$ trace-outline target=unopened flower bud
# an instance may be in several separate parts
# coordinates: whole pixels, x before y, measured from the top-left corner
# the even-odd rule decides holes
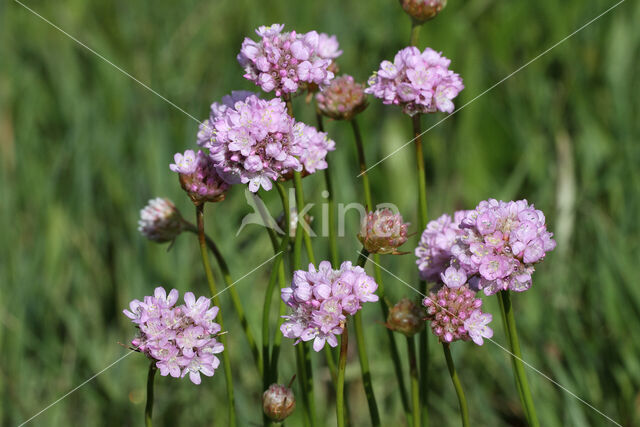
[[[387,319],[387,327],[392,330],[403,334],[410,337],[421,331],[424,327],[425,323],[426,314],[421,306],[406,298],[403,298],[390,309]]]
[[[364,92],[364,86],[354,81],[353,77],[347,75],[343,75],[332,80],[331,84],[326,87],[316,95],[316,99],[319,111],[324,115],[339,120],[348,120],[357,114],[361,112],[367,107],[366,96]]]
[[[385,208],[369,212],[363,220],[358,238],[365,248],[369,253],[386,254],[400,254],[396,249],[407,241],[407,228],[409,224],[403,222],[403,217],[399,214],[394,214],[389,208]]]
[[[138,229],[147,239],[160,243],[172,241],[182,232],[184,223],[180,213],[175,206],[170,200],[163,198],[156,198],[150,200],[146,206],[140,212],[139,226]]]
[[[279,384],[272,384],[263,394],[262,398],[264,414],[273,421],[280,422],[287,418],[294,411],[296,404],[294,395],[291,389]]]
[[[192,150],[187,150],[184,154],[178,153],[174,156],[174,163],[170,165],[170,169],[179,174],[180,184],[195,204],[201,204],[207,202],[216,202],[224,200],[226,191],[228,190],[229,186],[218,174],[212,160],[204,152],[200,151],[196,153]]]
[[[433,18],[446,6],[447,0],[400,0],[402,7],[406,13],[419,22],[423,22]]]

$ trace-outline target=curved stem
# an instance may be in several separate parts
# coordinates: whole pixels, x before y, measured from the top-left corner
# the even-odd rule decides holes
[[[147,385],[147,398],[145,408],[145,427],[152,427],[152,415],[154,395],[154,380],[157,369],[155,365],[156,361],[154,359],[150,364],[148,372]]]
[[[413,427],[420,427],[421,423],[420,401],[419,392],[419,382],[417,362],[415,340],[413,336],[407,338],[411,385],[412,405],[412,411]]]
[[[462,427],[469,427],[469,419],[467,403],[461,383],[455,368],[448,343],[443,343],[443,348],[445,355],[449,372],[457,395],[459,403],[462,422]]]
[[[255,363],[259,371],[262,376],[262,360],[261,355],[250,327],[246,316],[238,293],[234,286],[235,282],[233,282],[228,265],[225,259],[216,244],[209,236],[205,234],[205,240],[208,248],[214,255],[222,274],[227,289],[231,296],[233,305],[242,327]],[[194,225],[184,220],[186,230],[197,235],[198,231]]]
[[[203,212],[204,204],[197,204],[196,209],[198,236],[202,261],[210,290],[214,306],[220,307],[220,303],[216,286],[212,271],[209,263],[204,225],[204,214]],[[230,361],[229,356],[229,352],[226,334],[222,334],[217,337],[223,345],[225,350],[222,352],[223,366],[225,374],[227,395],[228,399],[228,425],[235,427],[236,423],[235,402]],[[222,311],[219,310],[216,320],[224,332],[224,325]]]
[[[521,351],[518,338],[515,318],[512,307],[509,290],[499,292],[499,297],[501,310],[505,324],[505,329],[509,342],[513,370],[522,403],[530,426],[539,427],[539,423],[527,379],[522,359]]]
[[[337,423],[338,427],[344,427],[345,425],[344,393],[344,385],[346,364],[348,345],[348,329],[345,321],[344,329],[341,338],[337,377],[336,388],[336,409]]]

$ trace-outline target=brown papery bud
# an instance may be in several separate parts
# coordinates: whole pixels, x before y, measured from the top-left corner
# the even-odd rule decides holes
[[[263,394],[262,400],[263,402],[263,409],[266,416],[273,421],[280,422],[284,420],[294,411],[296,404],[294,395],[291,389],[279,384],[272,384]]]

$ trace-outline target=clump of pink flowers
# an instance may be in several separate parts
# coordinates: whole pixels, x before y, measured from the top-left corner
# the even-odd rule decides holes
[[[316,95],[317,106],[321,113],[336,120],[348,120],[357,114],[363,111],[367,106],[366,96],[364,92],[364,86],[355,82],[352,76],[347,75],[343,75],[334,79],[331,84],[318,93]]]
[[[460,76],[449,69],[450,60],[428,47],[423,52],[412,46],[399,51],[392,62],[386,60],[381,63],[379,70],[372,75],[368,82],[368,87],[365,92],[381,99],[384,104],[392,104],[401,106],[404,113],[412,116],[417,113],[430,113],[438,111],[451,113],[455,109],[452,101],[464,87]]]
[[[477,274],[479,287],[488,296],[502,290],[524,291],[530,288],[535,265],[544,259],[546,253],[554,249],[556,245],[551,232],[547,231],[544,214],[525,200],[504,202],[493,199],[480,202],[475,210],[467,212],[459,227],[464,230],[451,249],[456,261],[466,272],[469,276]]]
[[[466,341],[471,340],[478,345],[483,345],[483,338],[490,338],[494,335],[492,329],[486,325],[492,320],[492,314],[481,312],[482,300],[475,297],[475,292],[471,291],[467,285],[463,285],[456,288],[445,286],[441,287],[436,293],[432,293],[422,301],[427,310],[427,314],[431,329],[441,342],[448,343],[458,340]]]
[[[192,150],[186,150],[183,154],[177,152],[174,156],[174,163],[170,165],[170,169],[178,174],[182,188],[186,191],[194,203],[215,202],[222,201],[229,186],[218,174],[215,166],[210,157],[200,150],[196,153]]]
[[[332,348],[338,345],[336,336],[343,333],[347,316],[353,315],[362,308],[362,303],[378,301],[378,296],[374,294],[378,286],[374,279],[366,274],[365,270],[358,266],[354,266],[348,261],[343,263],[339,270],[333,270],[329,261],[322,261],[317,269],[310,263],[308,271],[301,270],[295,271],[291,287],[282,289],[281,294],[282,300],[292,309],[292,313],[284,317],[285,321],[281,326],[281,331],[285,337],[295,339],[296,343],[302,341],[313,341],[313,349],[318,353],[327,342]]]
[[[131,301],[129,310],[125,309],[124,313],[139,328],[139,335],[131,341],[135,350],[142,352],[155,361],[161,376],[184,377],[188,374],[191,381],[196,384],[201,384],[200,374],[211,377],[221,362],[215,355],[224,351],[224,345],[215,339],[221,328],[214,320],[218,312],[218,307],[210,307],[210,300],[204,296],[197,299],[191,291],[184,294],[184,305],[175,306],[179,296],[178,291],[173,289],[167,294],[164,288],[157,286],[153,296],[145,296],[143,301],[135,300]]]
[[[276,96],[297,92],[299,88],[308,84],[327,85],[335,75],[329,69],[333,59],[342,53],[338,48],[337,40],[326,35],[320,36],[315,30],[305,34],[299,34],[295,31],[283,32],[284,24],[274,24],[270,26],[261,26],[255,31],[260,38],[257,42],[249,38],[245,38],[242,44],[241,50],[237,57],[238,61],[245,71],[244,77],[252,81],[266,92],[275,91]]]
[[[281,99],[262,100],[253,94],[241,101],[237,101],[234,105],[219,109],[213,120],[213,131],[210,138],[199,139],[204,147],[209,150],[211,159],[221,177],[229,184],[243,183],[248,185],[250,191],[257,192],[260,187],[270,191],[273,181],[287,179],[296,171],[302,171],[305,175],[328,167],[325,158],[328,152],[335,149],[335,143],[327,137],[326,133],[318,131],[312,127],[296,121],[287,114],[286,105]]]

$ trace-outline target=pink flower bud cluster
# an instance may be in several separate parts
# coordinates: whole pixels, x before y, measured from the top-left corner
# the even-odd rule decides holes
[[[199,150],[197,154],[192,150],[187,150],[182,154],[177,152],[174,156],[174,163],[170,165],[170,169],[178,174],[182,188],[187,192],[194,203],[215,202],[224,200],[225,194],[229,186],[219,175],[213,162],[206,154]]]
[[[337,120],[348,120],[357,114],[363,111],[367,106],[366,96],[364,92],[364,86],[354,81],[353,77],[348,75],[344,75],[334,79],[331,83],[320,92],[316,94],[316,99],[318,108],[322,114]]]
[[[483,338],[489,338],[493,337],[493,330],[486,325],[492,320],[492,314],[481,312],[482,300],[475,297],[475,292],[471,291],[468,286],[464,285],[455,289],[443,286],[436,293],[432,293],[423,300],[423,304],[427,309],[427,313],[431,329],[441,342],[448,343],[458,340],[472,340],[478,345],[483,345]]]
[[[422,22],[433,18],[446,6],[447,2],[446,0],[399,0],[405,12],[418,21]]]
[[[143,236],[152,241],[161,243],[172,241],[183,231],[184,223],[180,214],[176,207],[170,200],[163,198],[150,199],[146,206],[140,212],[139,226],[138,229]]]
[[[295,339],[297,343],[301,341],[313,341],[313,349],[318,353],[327,342],[332,348],[338,345],[336,335],[342,334],[345,326],[346,316],[353,315],[362,308],[362,303],[378,301],[378,297],[374,293],[378,286],[372,277],[367,275],[364,269],[358,266],[354,266],[348,261],[343,263],[339,270],[333,270],[329,261],[322,261],[317,269],[310,263],[308,271],[301,270],[295,271],[291,287],[282,289],[281,294],[282,299],[293,311],[290,315],[284,316],[285,320],[280,329],[285,337]]]
[[[333,59],[342,53],[338,49],[337,40],[326,35],[320,36],[315,30],[305,34],[299,34],[294,31],[288,32],[282,32],[284,25],[280,24],[274,24],[270,26],[261,26],[255,31],[261,39],[257,42],[249,38],[245,38],[242,44],[241,50],[237,57],[238,61],[245,71],[244,77],[252,81],[266,92],[275,91],[276,97],[288,93],[294,93],[307,84],[327,85],[334,76],[329,69]]]
[[[418,113],[430,113],[440,111],[451,113],[455,109],[452,101],[464,87],[461,77],[456,73],[448,69],[451,61],[431,48],[426,48],[423,52],[412,46],[400,50],[396,55],[393,63],[385,60],[380,65],[379,70],[372,75],[368,82],[368,87],[365,92],[383,100],[383,104],[392,104],[401,106],[404,113],[412,116]]]
[[[556,243],[553,239],[553,233],[547,231],[544,213],[536,209],[525,200],[512,201],[506,202],[491,199],[480,202],[474,211],[468,211],[460,226],[464,231],[450,250],[467,275],[477,274],[479,278],[478,286],[487,295],[491,295],[501,290],[525,291],[531,287],[531,276],[534,271],[534,265],[542,261],[547,253],[555,248]]]
[[[191,292],[184,293],[184,305],[175,306],[179,296],[178,291],[173,289],[167,294],[161,286],[154,290],[154,296],[145,296],[143,301],[135,300],[131,301],[130,310],[124,309],[124,313],[139,328],[139,335],[131,341],[135,349],[142,352],[155,361],[162,376],[183,377],[188,374],[191,381],[196,384],[201,384],[200,373],[211,377],[221,362],[215,355],[225,350],[223,344],[217,341],[215,337],[221,330],[220,325],[214,322],[219,307],[210,307],[210,299],[201,296],[197,301]]]
[[[199,143],[209,150],[211,159],[221,177],[229,184],[243,183],[248,184],[250,191],[257,192],[260,187],[270,191],[273,181],[289,178],[293,171],[301,171],[306,175],[327,167],[325,158],[328,152],[335,149],[335,143],[323,132],[318,132],[315,128],[296,121],[287,114],[286,105],[281,99],[263,100],[252,94],[231,106],[224,102],[224,108],[217,105],[208,122],[214,127],[210,138],[200,135]]]
[[[407,229],[409,224],[404,222],[401,214],[394,214],[389,208],[385,208],[374,211],[370,211],[363,219],[360,232],[357,237],[369,253],[386,254],[398,253],[396,249],[407,241]]]

